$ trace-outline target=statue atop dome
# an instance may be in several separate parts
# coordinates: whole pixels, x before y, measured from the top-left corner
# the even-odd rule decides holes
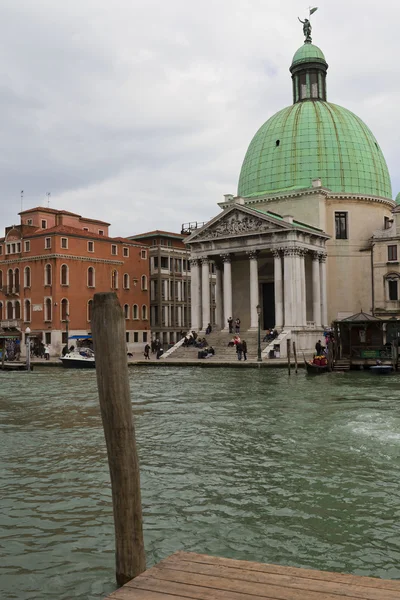
[[[311,32],[312,32],[312,28],[311,24],[310,19],[305,18],[303,22],[298,16],[298,20],[303,24],[303,31],[305,38],[305,42],[303,43],[312,43]],[[318,10],[318,6],[314,8],[310,8],[309,13],[309,17]]]

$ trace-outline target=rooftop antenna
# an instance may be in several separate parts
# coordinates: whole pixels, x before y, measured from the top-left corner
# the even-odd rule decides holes
[[[50,203],[51,192],[47,192],[46,194],[47,200],[47,206],[49,209]]]
[[[23,210],[23,200],[24,192],[22,189],[20,193],[21,203],[21,213]]]

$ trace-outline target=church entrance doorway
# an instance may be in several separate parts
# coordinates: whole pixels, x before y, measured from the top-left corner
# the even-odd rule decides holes
[[[262,325],[263,329],[272,329],[275,325],[275,301],[274,282],[262,283],[262,290],[263,310],[262,314],[263,318],[263,322]]]

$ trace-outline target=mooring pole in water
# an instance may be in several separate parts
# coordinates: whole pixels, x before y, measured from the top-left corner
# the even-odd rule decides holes
[[[290,339],[288,339],[287,342],[287,353],[288,367],[288,371],[289,377],[291,374],[291,355],[290,357],[291,352],[290,343]]]
[[[296,344],[294,340],[293,342],[293,351],[295,363],[295,372],[297,375],[298,371],[298,366],[297,357]]]
[[[115,293],[95,293],[94,298],[92,320],[92,332],[94,344],[98,393],[107,449],[112,491],[116,546],[116,578],[118,585],[123,585],[146,570],[143,534],[139,463],[136,446],[128,373],[125,333],[125,321],[122,310]]]

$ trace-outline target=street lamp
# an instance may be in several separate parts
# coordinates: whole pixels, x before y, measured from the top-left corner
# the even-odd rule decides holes
[[[261,325],[260,321],[261,315],[261,306],[258,304],[256,308],[258,317],[258,345],[257,362],[262,362],[261,349]]]
[[[29,373],[30,371],[30,340],[29,335],[31,332],[31,330],[28,325],[25,330],[25,334],[26,352],[26,368]]]

